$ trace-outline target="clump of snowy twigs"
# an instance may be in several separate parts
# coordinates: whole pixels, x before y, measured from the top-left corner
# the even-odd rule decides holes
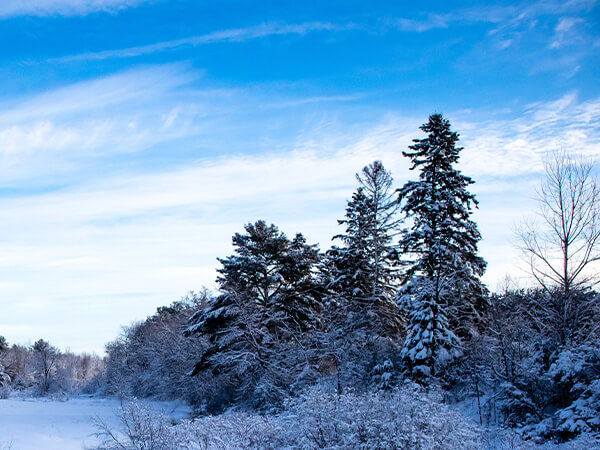
[[[147,450],[156,449],[172,449],[179,448],[177,432],[164,413],[152,409],[138,401],[134,400],[122,404],[119,414],[120,430],[112,429],[107,423],[98,418],[95,419],[95,424],[98,431],[95,435],[103,441],[97,449],[132,449]]]
[[[426,392],[411,384],[393,390],[371,393],[345,393],[340,395],[316,387],[287,402],[285,411],[274,417],[233,411],[217,416],[207,416],[174,424],[165,416],[135,402],[125,404],[121,411],[121,430],[113,430],[101,422],[97,423],[102,442],[101,449],[196,449],[200,450],[219,449],[321,449],[377,448],[384,449],[469,449],[482,448],[482,430],[441,402],[439,395]]]
[[[426,449],[481,448],[481,431],[473,424],[443,403],[440,395],[435,392],[428,392],[413,384],[407,384],[395,390],[361,394],[347,393],[339,396],[334,392],[326,393],[319,389],[311,389],[303,397],[291,401],[282,419],[290,423],[286,430],[296,430],[290,443],[292,447],[309,448],[365,448],[405,449],[412,448]]]

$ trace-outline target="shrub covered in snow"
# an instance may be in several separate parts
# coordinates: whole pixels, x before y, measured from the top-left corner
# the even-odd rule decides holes
[[[556,433],[562,438],[569,438],[582,434],[590,434],[600,440],[600,354],[599,349],[600,340],[574,347],[560,353],[555,362],[550,368],[549,373],[557,382],[568,388],[567,398],[571,401],[569,405],[558,410],[554,418],[556,422]]]
[[[349,393],[339,396],[332,392],[327,392],[317,387],[310,390],[300,398],[290,401],[285,413],[279,418],[287,431],[286,443],[295,448],[435,448],[443,449],[462,448],[479,448],[481,444],[481,434],[477,427],[470,423],[466,419],[443,403],[439,394],[435,392],[428,392],[413,384],[405,384],[404,386],[388,391],[360,394]]]
[[[285,411],[276,416],[267,416],[230,411],[220,416],[208,416],[172,425],[168,418],[136,403],[124,405],[121,416],[122,429],[117,432],[100,423],[99,435],[105,438],[102,448],[163,449],[276,449],[289,448],[318,449],[322,448],[337,449],[363,448],[368,449],[473,449],[482,447],[482,433],[480,429],[442,402],[439,394],[427,392],[411,383],[400,388],[376,393],[357,394],[351,393],[340,395],[318,387],[309,390],[303,395],[287,402]]]
[[[137,449],[141,450],[160,449],[172,449],[179,448],[177,432],[164,413],[152,409],[136,401],[132,401],[123,405],[120,412],[119,417],[122,426],[120,430],[113,430],[102,420],[96,418],[96,425],[98,429],[97,436],[102,439],[102,444],[97,448],[102,449]]]

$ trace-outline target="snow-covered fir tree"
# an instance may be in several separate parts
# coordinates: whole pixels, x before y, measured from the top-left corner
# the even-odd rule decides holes
[[[398,192],[402,211],[411,225],[403,230],[400,241],[400,250],[410,258],[405,281],[399,297],[401,304],[408,312],[410,325],[402,354],[410,370],[417,376],[436,375],[442,367],[460,353],[460,342],[458,337],[467,337],[476,333],[485,309],[487,290],[479,278],[484,272],[487,263],[477,254],[477,245],[481,237],[475,222],[470,219],[472,209],[478,205],[475,197],[466,189],[474,182],[453,167],[458,161],[461,148],[456,146],[458,134],[451,130],[449,121],[440,114],[433,114],[420,129],[429,134],[426,138],[413,140],[414,144],[403,154],[412,161],[411,170],[419,169],[419,180],[407,182]]]
[[[409,328],[401,353],[402,357],[408,365],[413,377],[418,380],[423,380],[441,373],[446,365],[462,354],[460,340],[450,328],[445,307],[436,300],[439,296],[439,287],[434,284],[440,280],[431,280],[421,277],[409,286],[413,294],[401,300],[403,304],[408,305],[409,313]]]

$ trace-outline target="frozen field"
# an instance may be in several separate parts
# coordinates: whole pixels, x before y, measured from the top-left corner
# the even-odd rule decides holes
[[[117,427],[119,422],[117,416],[119,408],[119,401],[115,399],[107,399],[79,397],[63,401],[55,401],[43,399],[29,399],[13,398],[0,400],[0,450],[29,450],[52,449],[69,450],[76,449],[93,448],[99,441],[92,435],[97,431],[93,421],[96,417],[112,426]],[[173,404],[164,403],[152,403],[158,407],[170,413],[176,408]],[[181,410],[176,413],[181,415]]]

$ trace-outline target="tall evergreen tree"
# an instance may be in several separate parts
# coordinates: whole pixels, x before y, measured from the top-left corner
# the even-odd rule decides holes
[[[346,217],[338,222],[346,227],[345,233],[333,237],[343,242],[343,247],[334,246],[328,253],[324,265],[328,280],[328,290],[358,317],[357,324],[362,321],[371,327],[375,326],[383,334],[397,333],[401,323],[399,311],[393,299],[398,285],[398,252],[392,241],[397,232],[399,222],[397,214],[399,208],[392,186],[393,179],[380,161],[375,161],[364,168],[356,177],[360,185],[348,203],[346,210]]]
[[[413,145],[403,155],[412,160],[411,170],[420,169],[419,180],[407,182],[398,192],[402,210],[412,226],[402,231],[399,249],[410,257],[409,265],[400,298],[410,316],[409,334],[406,339],[403,354],[413,372],[428,372],[420,369],[427,366],[430,374],[435,375],[444,364],[459,354],[459,337],[468,337],[476,333],[485,311],[487,290],[480,280],[487,264],[477,253],[477,245],[481,237],[475,222],[470,219],[471,212],[479,203],[467,189],[474,181],[463,175],[454,166],[458,161],[461,148],[456,146],[459,135],[450,129],[450,123],[440,114],[433,114],[420,129],[429,134],[425,139],[415,139]]]

